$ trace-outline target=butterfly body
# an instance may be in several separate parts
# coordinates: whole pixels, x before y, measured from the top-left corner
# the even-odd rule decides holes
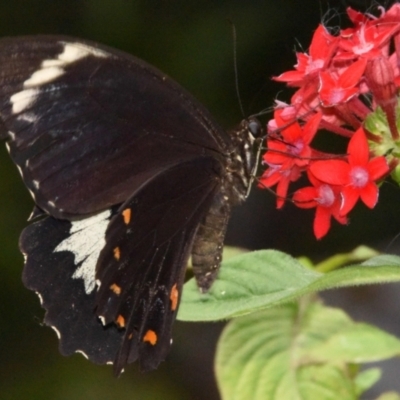
[[[226,133],[192,96],[167,76],[139,59],[101,45],[66,37],[39,36],[0,39],[0,114],[5,130],[0,136],[5,139],[11,156],[17,166],[42,218],[25,229],[20,238],[21,251],[27,256],[23,277],[25,285],[40,294],[46,311],[45,322],[58,332],[63,355],[79,351],[96,363],[113,363],[118,375],[127,363],[139,359],[143,370],[155,369],[165,357],[170,345],[171,329],[179,305],[186,263],[192,253],[193,268],[200,290],[207,291],[216,277],[221,260],[223,242],[231,208],[246,198],[254,164],[253,135],[261,129],[254,120],[245,121],[234,131]]]

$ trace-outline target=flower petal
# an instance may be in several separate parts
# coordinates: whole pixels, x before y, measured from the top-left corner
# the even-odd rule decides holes
[[[329,62],[328,56],[330,52],[330,47],[333,45],[331,44],[336,42],[337,38],[330,35],[325,27],[321,23],[314,33],[310,46],[309,52],[313,60],[320,59],[324,60],[326,63]]]
[[[272,168],[268,168],[263,174],[259,180],[260,187],[271,187],[275,185],[279,182],[282,177],[282,175],[279,170]]]
[[[361,199],[367,207],[372,208],[370,209],[374,208],[378,200],[379,191],[377,186],[374,182],[370,182],[361,190],[360,195]]]
[[[317,207],[314,220],[313,227],[314,233],[317,239],[320,239],[327,234],[330,228],[331,224],[331,214],[329,209],[324,207]]]
[[[294,143],[297,139],[302,137],[303,133],[302,129],[297,121],[291,123],[288,127],[281,130],[281,134],[287,143]]]
[[[339,160],[324,160],[322,161],[316,161],[310,165],[310,172],[319,180],[323,182],[328,183],[332,185],[344,185],[349,182],[350,166],[345,161]]]
[[[370,161],[367,168],[369,173],[370,178],[372,181],[376,181],[383,177],[383,176],[389,172],[389,167],[386,160],[383,156],[379,157],[376,157],[370,160]]]
[[[310,143],[314,137],[317,131],[322,118],[322,114],[320,113],[316,113],[318,114],[313,115],[306,123],[303,128],[303,140],[305,144],[310,144]]]
[[[291,86],[300,86],[302,83],[304,79],[304,72],[300,71],[292,70],[293,71],[289,71],[285,72],[278,76],[273,78],[274,81],[282,82],[286,82]]]
[[[317,203],[315,199],[319,196],[315,187],[306,187],[300,189],[295,192],[292,198],[293,201],[297,207],[306,209],[316,207]]]
[[[288,188],[290,181],[291,180],[287,177],[282,177],[282,178],[278,183],[276,192],[278,197],[277,198],[277,209],[278,209],[282,208],[285,202]]]
[[[362,58],[357,61],[351,64],[340,76],[338,80],[338,85],[343,88],[348,88],[356,86],[359,82],[365,70],[367,63],[367,59]]]
[[[343,188],[341,193],[343,198],[342,205],[340,209],[340,215],[343,216],[347,215],[354,207],[360,196],[360,195],[359,191],[352,186],[347,186]]]
[[[361,126],[354,134],[350,140],[348,146],[348,154],[349,164],[353,166],[362,166],[367,167],[369,156],[369,149],[367,141],[366,136],[362,127]]]
[[[342,216],[337,214],[332,214],[332,215],[335,219],[338,222],[343,225],[346,225],[348,222],[348,220],[347,216],[342,215],[344,216]]]
[[[272,138],[268,140],[267,145],[268,151],[263,155],[263,160],[268,164],[277,165],[281,165],[288,161],[288,159],[292,162],[292,158],[290,154],[288,154],[287,145],[281,141],[275,140]]]

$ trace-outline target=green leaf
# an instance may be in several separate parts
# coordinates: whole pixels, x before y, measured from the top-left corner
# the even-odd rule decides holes
[[[370,368],[368,369],[360,372],[355,378],[354,382],[356,386],[356,391],[358,395],[360,395],[367,390],[371,388],[374,384],[378,382],[382,374],[380,368]]]
[[[284,399],[303,400],[315,399],[322,400],[356,400],[361,392],[369,388],[380,377],[377,369],[354,375],[354,364],[385,359],[397,355],[400,341],[385,333],[368,325],[355,323],[341,310],[324,306],[318,302],[307,303],[307,297],[301,302],[274,308],[232,320],[226,327],[217,346],[216,371],[219,388],[224,400],[280,400]],[[375,350],[369,349],[374,336]],[[391,352],[388,348],[389,344],[395,347]],[[379,344],[379,340],[386,342],[386,346]],[[356,332],[360,335],[351,335],[347,332]],[[323,356],[317,353],[323,349]]]
[[[333,256],[319,263],[315,268],[318,272],[322,272],[326,273],[336,269],[350,263],[361,262],[363,261],[379,255],[377,251],[366,246],[359,246],[352,251],[347,253],[340,253]]]
[[[334,334],[326,341],[315,347],[308,352],[308,356],[323,362],[354,362],[359,363],[376,361],[400,355],[400,341],[395,337],[373,326],[362,323],[358,323],[347,327]]]
[[[389,392],[383,393],[383,394],[379,396],[376,400],[400,400],[400,394],[397,393],[393,391],[391,391]]]
[[[292,301],[302,295],[328,289],[347,286],[400,281],[400,257],[389,255],[377,256],[362,264],[358,264],[323,274],[305,267],[295,259],[284,253],[273,250],[263,250],[244,254],[234,257],[223,263],[219,276],[209,292],[205,294],[200,293],[193,278],[187,282],[184,288],[182,302],[177,319],[188,321],[208,321],[226,319],[242,315]]]
[[[333,365],[314,365],[300,368],[296,376],[298,388],[298,394],[296,398],[307,400],[313,399],[324,400],[335,400],[339,399],[344,400],[354,400],[358,398],[355,386],[351,379],[349,379],[348,374],[344,368],[340,368]],[[264,397],[263,400],[271,399],[278,400],[280,397]]]
[[[267,304],[276,304],[283,298],[294,298],[293,294],[310,284],[323,275],[303,267],[297,260],[286,254],[276,251],[269,250],[248,253],[234,257],[223,263],[219,276],[208,293],[201,295],[193,278],[187,282],[184,288],[182,302],[177,319],[191,321],[201,320],[205,321],[229,318],[235,315],[239,315],[263,307]]]

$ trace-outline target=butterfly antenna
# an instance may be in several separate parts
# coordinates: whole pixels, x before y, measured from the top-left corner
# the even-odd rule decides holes
[[[230,20],[228,20],[231,25],[232,30],[233,48],[234,67],[235,85],[236,93],[238,100],[239,105],[242,115],[243,119],[245,116],[243,105],[241,99],[239,87],[238,71],[237,62],[237,37],[236,28],[232,20],[228,19]]]

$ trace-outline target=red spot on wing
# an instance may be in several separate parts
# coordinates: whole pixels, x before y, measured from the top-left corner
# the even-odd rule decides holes
[[[121,293],[121,287],[119,286],[115,283],[111,285],[110,288],[115,294],[119,296]]]
[[[118,262],[120,258],[121,253],[120,250],[120,249],[121,248],[117,247],[116,248],[115,247],[113,251],[114,255],[114,257]]]
[[[119,326],[117,327],[124,328],[125,326],[125,319],[121,314],[119,315],[118,316],[116,320],[116,324]]]
[[[127,226],[130,222],[131,218],[131,210],[132,209],[128,208],[122,211],[122,215],[124,220],[124,222]]]
[[[152,330],[148,330],[144,336],[143,337],[143,342],[147,342],[154,346],[157,342],[157,334]]]
[[[176,284],[174,284],[171,290],[170,294],[171,306],[171,310],[174,311],[177,309],[179,297],[179,292]]]

